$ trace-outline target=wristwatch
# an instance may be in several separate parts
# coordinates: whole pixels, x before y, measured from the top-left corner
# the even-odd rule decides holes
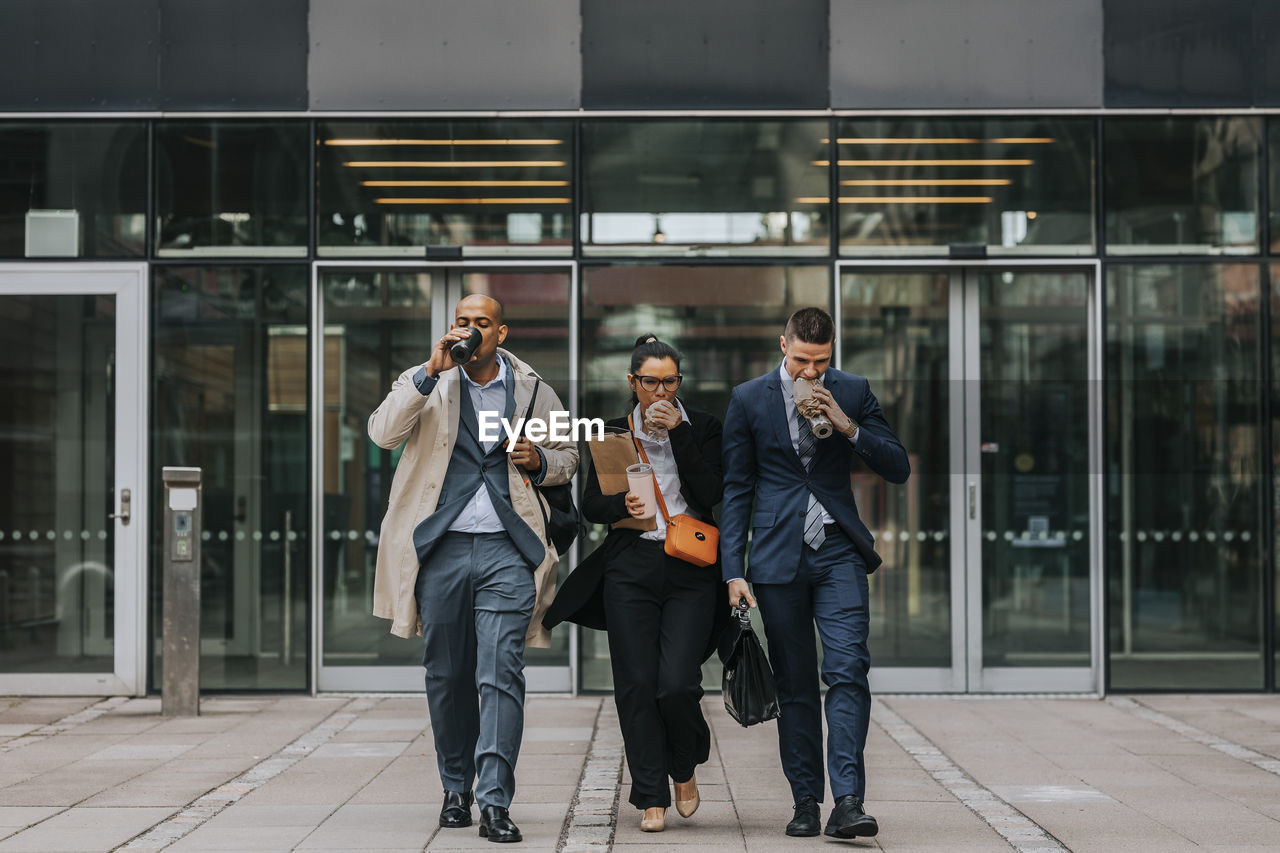
[[[846,434],[842,433],[847,438],[853,438],[857,433],[860,428],[860,426],[857,422],[850,419],[851,426],[852,428],[850,432]]]

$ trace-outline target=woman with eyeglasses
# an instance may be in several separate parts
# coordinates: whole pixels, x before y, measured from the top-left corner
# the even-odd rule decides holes
[[[701,711],[701,666],[728,620],[718,562],[703,568],[668,555],[664,549],[666,526],[663,512],[654,512],[655,530],[612,527],[604,543],[568,577],[543,621],[547,628],[566,620],[607,631],[617,706],[632,783],[629,801],[644,812],[639,827],[644,831],[662,831],[672,798],[668,778],[674,783],[676,809],[683,818],[692,815],[700,803],[694,769],[709,758],[710,732]],[[721,421],[709,414],[687,406],[676,396],[682,380],[679,352],[650,334],[637,339],[627,379],[632,391],[630,415],[610,421],[608,426],[630,429],[651,466],[669,517],[683,512],[710,523],[722,493]],[[608,524],[645,516],[643,499],[632,492],[603,495],[593,465],[586,478],[581,514],[591,523]]]

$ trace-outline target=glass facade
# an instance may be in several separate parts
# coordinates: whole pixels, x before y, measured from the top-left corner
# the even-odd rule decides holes
[[[206,256],[268,256],[305,257],[308,253],[307,124],[303,122],[254,123],[217,121],[159,124],[156,133],[156,254],[161,257]]]
[[[1266,533],[1261,528],[1266,470],[1261,463],[1261,278],[1259,265],[1124,264],[1110,267],[1107,277],[1107,562],[1109,567],[1111,684],[1115,689],[1255,689],[1263,686],[1263,559]]]
[[[201,687],[207,689],[304,689],[309,673],[309,497],[308,269],[304,266],[275,265],[263,267],[155,267],[152,297],[152,494],[163,495],[160,476],[162,466],[202,467],[203,512],[201,598]],[[153,501],[151,595],[153,686],[159,683],[162,530],[160,501]]]
[[[571,254],[573,181],[573,124],[566,121],[321,122],[315,144],[318,163],[317,238],[320,256],[423,256],[425,247],[461,249],[468,254],[509,254],[566,255]]]
[[[1080,272],[982,272],[977,273],[980,349],[979,386],[982,543],[982,666],[987,667],[1088,667],[1091,649],[1089,484],[1088,305],[1091,276]]]
[[[110,377],[116,354],[115,300],[108,296],[0,296],[0,334],[7,343],[0,351],[0,367],[6,401],[0,415],[0,531],[0,673],[110,673],[114,668],[114,525],[108,522],[115,482],[114,389]]]
[[[0,258],[131,258],[145,255],[147,200],[147,124],[140,122],[73,121],[40,123],[0,122]]]
[[[582,123],[583,198],[580,220],[584,255],[826,255],[829,236],[828,171],[829,131],[826,121],[767,120],[601,120]]]
[[[978,689],[963,669],[1102,669],[1108,689],[1275,689],[1280,647],[1280,324],[1280,163],[1280,119],[1250,115],[1102,116],[701,116],[76,120],[0,122],[0,259],[149,262],[150,464],[150,684],[158,684],[160,466],[197,465],[204,469],[203,685],[210,689],[310,689],[316,667],[368,668],[372,676],[419,665],[421,649],[369,615],[378,532],[398,454],[369,442],[365,422],[399,372],[419,362],[462,295],[491,292],[506,303],[512,351],[532,364],[578,417],[613,417],[625,411],[627,360],[637,334],[652,331],[685,353],[686,399],[722,418],[733,386],[778,366],[777,334],[796,307],[820,304],[837,315],[840,367],[866,376],[911,455],[913,479],[898,489],[859,469],[849,482],[887,565],[872,578],[872,652],[879,670],[960,672],[940,689]],[[32,446],[40,425],[80,432],[56,440],[92,459],[80,497],[0,503],[0,669],[82,671],[111,653],[111,584],[84,573],[75,637],[24,645],[16,626],[42,632],[56,562],[103,563],[96,515],[110,506],[98,479],[114,452],[91,408],[97,386],[68,380],[110,362],[109,346],[95,330],[112,314],[109,299],[59,296],[39,305],[0,295],[12,341],[0,373],[10,399],[35,399],[42,382],[82,391],[76,421],[50,408],[15,406],[0,455],[14,480],[52,460]],[[577,669],[577,688],[608,689],[610,676],[604,635],[562,626],[530,665]],[[979,521],[977,554],[956,524]],[[604,538],[596,528],[576,548],[578,561]],[[70,338],[100,349],[73,357],[62,346]],[[965,476],[979,478],[971,511]]]
[[[907,449],[911,466],[910,489],[887,488],[881,479],[860,471],[850,477],[861,516],[878,541],[878,549],[891,571],[878,571],[870,577],[872,643],[878,667],[948,667],[952,657],[952,575],[954,535],[949,506],[953,464],[948,424],[953,399],[952,364],[950,349],[950,277],[946,271],[876,271],[845,268],[840,277],[842,368],[867,377],[888,421]]]
[[[1271,254],[1280,254],[1280,119],[1273,118],[1268,121],[1269,146],[1268,150],[1269,178],[1268,196],[1270,201],[1269,220],[1269,245]]]
[[[1086,255],[1094,253],[1094,122],[1088,119],[989,119],[985,120],[881,119],[840,122],[838,143],[840,250],[844,255],[947,255],[952,245],[981,247],[990,255]]]
[[[1261,244],[1259,208],[1260,170],[1263,123],[1261,119],[1224,116],[1196,118],[1120,118],[1104,120],[1103,190],[1107,248],[1109,254],[1201,254],[1256,254]]]
[[[322,660],[325,665],[411,665],[421,650],[388,634],[387,622],[371,615],[378,536],[399,451],[385,451],[368,439],[366,421],[403,369],[425,360],[422,349],[431,338],[433,280],[431,272],[373,273],[331,271],[320,278],[325,320],[321,455],[323,460],[322,475]]]

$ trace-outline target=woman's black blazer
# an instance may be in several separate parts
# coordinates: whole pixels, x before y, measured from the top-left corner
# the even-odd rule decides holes
[[[689,418],[668,432],[681,483],[681,493],[689,507],[689,512],[701,520],[712,521],[714,508],[721,500],[723,485],[721,454],[722,423],[711,414],[683,405]],[[599,630],[607,630],[602,592],[605,569],[611,559],[640,536],[641,530],[612,528],[603,544],[576,567],[561,587],[543,619],[543,624],[548,630],[564,620]],[[625,493],[602,495],[592,462],[589,467],[582,500],[582,515],[588,522],[608,524],[630,517],[625,505]],[[708,622],[716,626],[704,658],[711,653],[729,614],[728,602],[719,594],[715,600],[715,612],[707,614]],[[628,428],[626,416],[608,422],[609,427]],[[703,569],[690,564],[689,571],[719,572],[718,563]]]

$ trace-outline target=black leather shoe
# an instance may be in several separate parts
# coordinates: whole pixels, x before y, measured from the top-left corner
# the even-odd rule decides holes
[[[825,836],[846,839],[860,837],[872,837],[878,834],[878,824],[875,818],[865,813],[862,802],[854,795],[845,795],[837,799],[824,831]]]
[[[819,835],[821,818],[818,804],[815,798],[811,796],[805,796],[795,803],[794,808],[795,813],[793,818],[786,827],[786,835],[794,837],[811,837]]]
[[[504,843],[519,842],[523,840],[519,829],[511,820],[507,809],[499,806],[483,806],[480,811],[479,837],[487,838],[490,842]]]
[[[469,791],[464,794],[445,790],[444,799],[439,818],[439,826],[446,828],[463,828],[471,826],[473,822],[470,809],[473,801],[473,794]]]

